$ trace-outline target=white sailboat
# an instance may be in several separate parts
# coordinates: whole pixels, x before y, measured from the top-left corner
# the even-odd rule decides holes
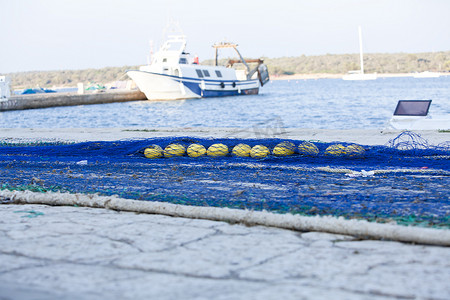
[[[349,71],[349,74],[343,76],[343,80],[373,80],[377,79],[377,75],[376,73],[366,74],[364,72],[363,51],[362,46],[362,39],[361,26],[358,27],[359,32],[359,36],[360,56],[360,62],[361,70]]]

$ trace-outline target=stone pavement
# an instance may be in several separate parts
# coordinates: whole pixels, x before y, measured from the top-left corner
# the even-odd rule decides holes
[[[125,212],[82,207],[2,204],[0,208],[0,299],[284,299],[450,299],[450,248],[408,244],[388,241],[362,240],[347,236],[313,232],[298,232],[261,226],[251,227],[220,222]]]

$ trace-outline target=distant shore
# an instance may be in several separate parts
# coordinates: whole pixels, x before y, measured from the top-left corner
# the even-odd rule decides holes
[[[331,79],[342,78],[342,77],[347,74],[340,74],[320,73],[316,73],[312,74],[304,74],[282,75],[272,75],[270,76],[270,80],[287,80],[318,79]],[[414,76],[415,73],[376,73],[379,78],[402,77],[410,77]],[[450,76],[450,73],[439,73],[441,77],[442,76]]]

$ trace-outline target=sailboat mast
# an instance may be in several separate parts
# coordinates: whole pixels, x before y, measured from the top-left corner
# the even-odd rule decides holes
[[[363,56],[362,39],[361,26],[358,27],[359,33],[359,38],[360,54],[360,62],[361,70],[361,74],[364,74]]]

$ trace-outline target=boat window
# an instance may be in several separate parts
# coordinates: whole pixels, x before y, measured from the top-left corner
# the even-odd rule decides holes
[[[180,58],[179,60],[179,64],[187,64],[187,62],[186,58]]]
[[[203,70],[203,73],[205,77],[210,77],[210,74],[208,70]]]
[[[196,69],[197,74],[199,78],[203,78],[204,77],[202,71],[198,69]]]
[[[221,79],[222,75],[221,72],[217,70],[215,72],[218,78],[219,76]]]
[[[167,58],[163,58],[163,61],[161,62],[167,62]]]

